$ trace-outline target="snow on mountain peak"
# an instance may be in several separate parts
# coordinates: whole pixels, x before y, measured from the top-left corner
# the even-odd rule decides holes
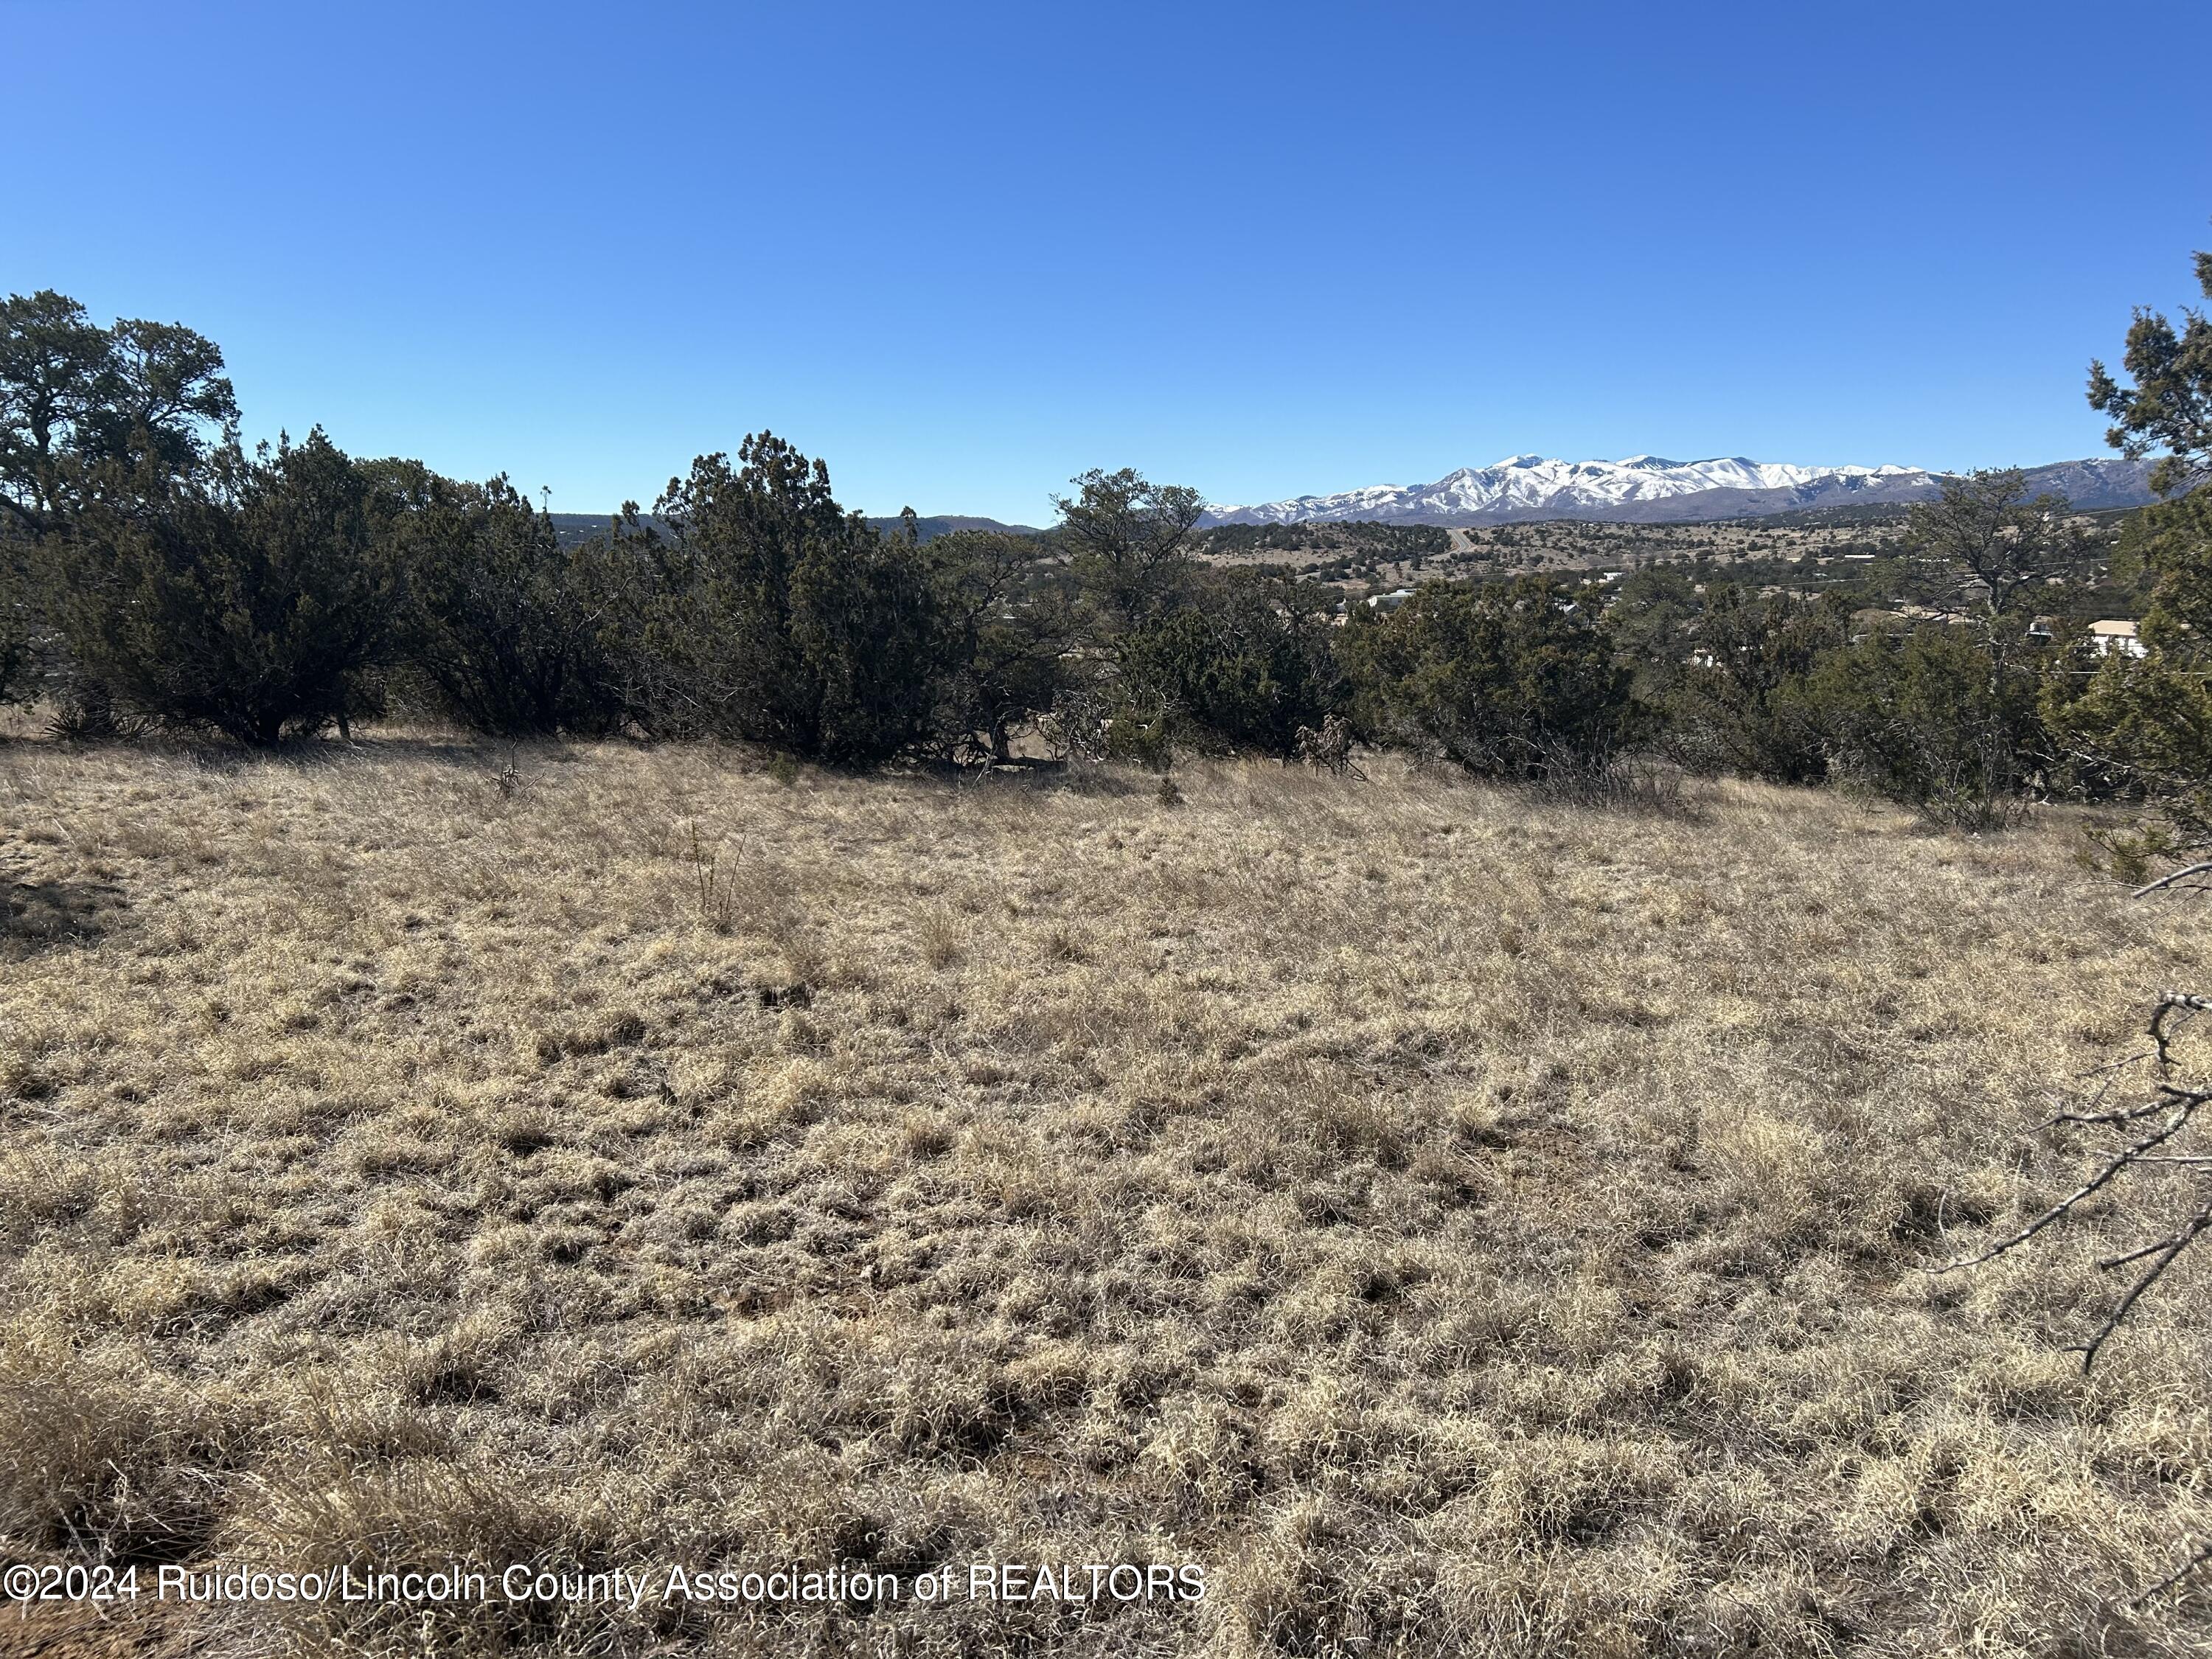
[[[1895,465],[1820,466],[1760,462],[1740,456],[1680,462],[1644,453],[1620,459],[1570,462],[1530,454],[1515,454],[1486,467],[1462,467],[1426,485],[1403,487],[1386,485],[1249,506],[1208,506],[1204,523],[1267,524],[1359,520],[1461,525],[1541,520],[1677,522],[1759,515],[1828,506],[1899,504],[1931,498],[1939,490],[1939,476],[1929,470]],[[2027,470],[2031,491],[2056,490],[2085,507],[2134,506],[2150,500],[2147,462],[2108,458],[2057,463]]]
[[[1371,520],[1422,522],[1474,522],[1528,519],[1723,516],[1739,512],[1772,512],[1834,500],[1904,500],[1933,489],[1932,475],[1920,469],[1896,466],[1805,466],[1729,457],[1682,463],[1646,453],[1613,460],[1568,461],[1520,453],[1486,467],[1458,469],[1430,484],[1402,488],[1382,486],[1252,506],[1209,506],[1209,521],[1216,523],[1288,523],[1313,520]],[[1664,505],[1679,500],[1681,511]]]

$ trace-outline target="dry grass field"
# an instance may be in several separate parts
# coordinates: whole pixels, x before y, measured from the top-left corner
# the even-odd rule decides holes
[[[1202,1565],[1203,1601],[1000,1601],[109,1608],[106,1623],[0,1606],[0,1651],[839,1654],[2154,1655],[2212,1652],[2212,1588],[2127,1606],[2212,1527],[2212,1393],[2202,1280],[2179,1285],[2084,1377],[2068,1353],[2110,1292],[2094,1245],[2135,1235],[2111,1214],[1971,1274],[1929,1275],[2070,1185],[2084,1146],[2037,1127],[2087,1067],[2127,1054],[2159,988],[2211,981],[2191,901],[2133,903],[2082,869],[2065,818],[1990,839],[1942,837],[1839,795],[1700,784],[1675,816],[1609,812],[1376,765],[1369,784],[1254,764],[1189,769],[1176,807],[1133,773],[956,783],[793,772],[713,749],[483,748],[398,736],[295,758],[0,743],[0,1556],[307,1567],[473,1559],[608,1567],[839,1567],[912,1577],[971,1563]]]

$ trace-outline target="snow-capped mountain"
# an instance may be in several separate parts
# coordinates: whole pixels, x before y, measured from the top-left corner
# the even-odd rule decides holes
[[[1939,476],[1926,470],[1895,465],[1819,467],[1758,462],[1738,457],[1680,463],[1646,454],[1614,461],[1572,462],[1517,454],[1486,468],[1461,468],[1427,485],[1374,487],[1251,506],[1210,505],[1204,522],[1211,524],[1281,524],[1321,520],[1370,520],[1457,525],[1532,520],[1679,521],[1766,514],[1820,507],[1913,501],[1936,495]],[[2148,462],[2091,459],[2028,470],[2033,490],[2057,489],[2083,507],[2133,506],[2148,501]]]

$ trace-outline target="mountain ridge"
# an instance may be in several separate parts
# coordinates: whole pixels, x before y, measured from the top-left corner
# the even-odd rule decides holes
[[[1207,504],[1203,526],[1365,520],[1450,526],[1553,520],[1628,522],[1679,522],[1757,516],[1833,506],[1907,504],[1937,495],[1942,473],[1899,465],[1817,467],[1753,461],[1739,455],[1681,463],[1644,453],[1614,461],[1569,461],[1519,453],[1486,468],[1460,468],[1426,485],[1382,485],[1252,505]],[[2023,469],[2032,493],[2057,492],[2084,509],[2140,506],[2155,498],[2148,483],[2149,461],[2095,458]]]

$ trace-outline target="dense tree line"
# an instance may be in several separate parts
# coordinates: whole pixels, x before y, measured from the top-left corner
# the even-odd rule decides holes
[[[2143,657],[2100,657],[2033,626],[2052,577],[2080,568],[2086,551],[2063,500],[2028,496],[2019,472],[1972,473],[1912,513],[1905,546],[1922,604],[1875,611],[1844,592],[1755,592],[1660,565],[1612,586],[1558,577],[1429,583],[1394,609],[1274,569],[1217,566],[1197,492],[1123,471],[1081,475],[1043,536],[966,529],[924,543],[910,513],[887,532],[836,501],[826,466],[765,431],[674,477],[647,513],[629,504],[594,540],[570,546],[507,479],[451,481],[415,461],[348,458],[320,432],[247,451],[217,348],[179,325],[94,324],[76,302],[48,291],[0,305],[0,698],[43,701],[70,736],[163,727],[269,746],[392,710],[428,712],[484,734],[726,738],[842,766],[909,757],[1007,763],[1039,747],[1119,756],[1164,769],[1187,751],[1299,755],[1323,729],[1491,776],[1538,779],[1659,755],[1686,769],[1801,784],[1851,780],[1954,823],[1991,824],[2038,795],[2154,798],[2212,839],[2212,716],[2203,642],[2212,636],[2212,507],[2189,489],[2208,453],[2206,325],[2142,318],[2129,337],[2126,388],[2096,366],[2090,392],[2123,447],[2169,450],[2160,481],[2172,497],[2130,520],[2121,561],[2151,586]]]
[[[1252,556],[1273,552],[1342,553],[1364,560],[1388,562],[1409,562],[1446,554],[1452,542],[1449,530],[1430,525],[1403,525],[1370,520],[1349,520],[1279,524],[1233,524],[1212,526],[1204,532],[1206,550],[1214,554]]]

